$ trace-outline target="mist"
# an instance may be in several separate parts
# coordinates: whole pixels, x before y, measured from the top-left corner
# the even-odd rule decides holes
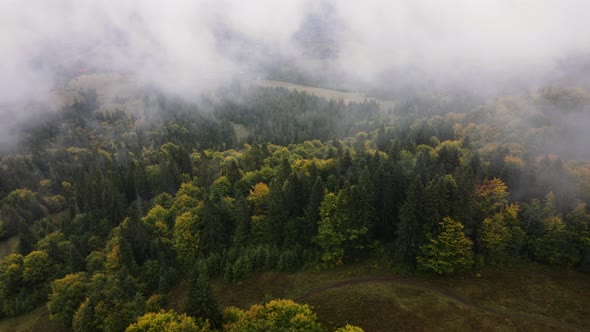
[[[282,79],[294,71],[312,78],[309,82],[335,86],[337,81],[343,88],[370,91],[382,95],[394,95],[410,91],[462,89],[475,93],[497,93],[514,89],[534,89],[552,82],[578,84],[587,81],[590,34],[586,33],[590,3],[583,0],[496,0],[443,2],[422,0],[401,2],[370,0],[360,2],[295,0],[278,1],[266,0],[246,1],[216,0],[180,1],[146,0],[97,1],[83,0],[35,0],[31,1],[5,0],[0,3],[0,38],[3,42],[0,89],[0,140],[7,140],[7,133],[15,130],[16,124],[39,114],[57,109],[56,92],[79,74],[111,72],[128,76],[139,85],[154,87],[163,92],[194,100],[232,82],[266,78]]]

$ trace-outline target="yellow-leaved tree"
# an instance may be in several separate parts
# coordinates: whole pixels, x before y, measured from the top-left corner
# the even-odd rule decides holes
[[[199,245],[199,227],[197,217],[190,212],[185,212],[175,219],[175,225],[173,237],[173,245],[180,263],[183,267],[187,267],[197,256]]]
[[[250,309],[245,311],[234,307],[226,308],[224,314],[226,320],[225,331],[231,332],[252,331],[305,331],[312,332],[326,331],[317,320],[317,316],[307,304],[298,304],[290,300],[280,299],[269,301],[269,302],[263,305],[253,305]],[[362,332],[362,329],[348,325],[344,329],[340,329],[336,331]]]
[[[209,324],[200,320],[195,321],[193,318],[184,314],[179,314],[171,310],[167,312],[162,310],[158,313],[150,312],[140,317],[137,322],[134,323],[127,327],[126,332],[204,332],[211,331]]]
[[[431,233],[427,234],[427,242],[420,247],[421,255],[417,257],[418,267],[423,270],[430,271],[446,275],[468,270],[472,267],[474,261],[472,248],[474,243],[462,232],[464,227],[462,223],[446,216],[439,224],[437,236]]]

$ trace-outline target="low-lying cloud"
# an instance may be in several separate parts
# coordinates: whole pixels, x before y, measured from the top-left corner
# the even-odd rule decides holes
[[[279,67],[288,64],[317,72],[340,73],[364,86],[390,84],[389,91],[408,84],[417,87],[463,86],[472,89],[499,89],[508,84],[536,85],[549,78],[561,77],[563,63],[585,61],[590,52],[587,16],[590,11],[590,2],[583,0],[515,0],[447,1],[421,0],[407,1],[367,0],[363,1],[261,0],[248,1],[228,0],[129,0],[107,1],[73,0],[5,0],[0,3],[0,38],[2,45],[0,68],[0,115],[4,120],[18,113],[16,105],[33,100],[42,100],[78,73],[89,71],[110,71],[127,73],[138,81],[187,98],[193,98],[237,79],[264,77],[266,68]],[[2,121],[0,131],[6,131],[11,121]]]

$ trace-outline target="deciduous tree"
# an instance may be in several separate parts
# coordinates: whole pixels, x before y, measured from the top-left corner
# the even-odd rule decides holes
[[[447,217],[439,225],[438,235],[429,233],[425,244],[420,247],[421,254],[417,259],[419,268],[429,271],[433,271],[439,274],[451,274],[467,270],[473,265],[472,241],[463,234],[463,225],[459,222]]]

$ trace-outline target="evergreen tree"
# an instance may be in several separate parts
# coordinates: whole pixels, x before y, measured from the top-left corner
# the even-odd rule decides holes
[[[241,195],[237,200],[234,212],[234,218],[236,221],[236,228],[233,243],[236,246],[240,246],[245,245],[248,241],[248,236],[250,232],[251,215],[247,200]]]
[[[225,226],[219,200],[213,201],[210,197],[206,197],[199,212],[199,218],[201,237],[200,244],[201,242],[200,252],[206,255],[215,252],[219,252],[225,247]]]
[[[424,195],[424,189],[419,180],[414,180],[410,188],[406,199],[400,209],[400,221],[397,229],[395,242],[396,256],[400,261],[411,266],[415,265],[415,259],[419,252],[419,247],[423,244],[425,233],[423,232],[424,208],[421,201]]]
[[[313,238],[317,233],[318,225],[320,218],[320,209],[325,193],[325,189],[321,177],[317,176],[313,184],[307,205],[305,211],[305,221],[307,225],[305,233],[307,239]]]
[[[223,319],[222,312],[218,304],[217,300],[206,276],[196,271],[192,275],[189,285],[188,296],[188,300],[186,312],[189,315],[196,318],[202,318],[208,320],[213,328],[220,328],[223,323]]]

